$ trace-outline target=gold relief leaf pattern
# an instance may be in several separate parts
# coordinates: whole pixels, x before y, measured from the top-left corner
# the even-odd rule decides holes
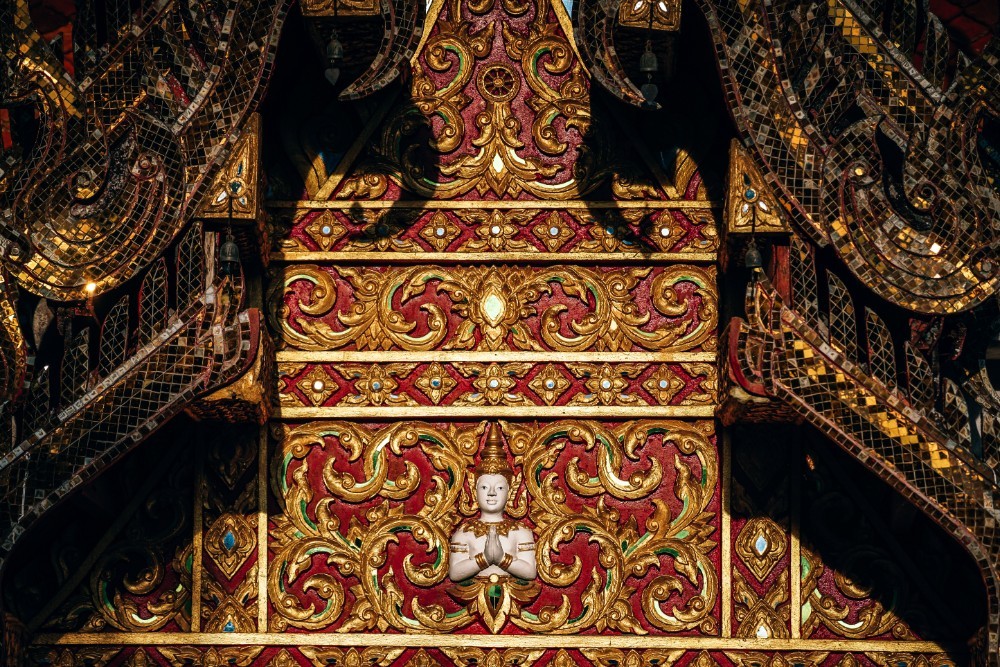
[[[346,178],[343,185],[336,194],[336,199],[365,200],[373,200],[382,198],[387,192],[389,180],[385,174],[366,169],[362,172]]]
[[[685,382],[678,377],[667,365],[662,365],[643,382],[643,386],[658,403],[662,405],[668,405],[673,398],[686,386]]]
[[[476,391],[465,393],[456,400],[455,405],[526,405],[532,403],[523,395],[512,391],[517,385],[515,378],[522,378],[534,367],[530,362],[497,364],[460,363],[456,362],[455,367],[466,377],[474,377],[473,386]]]
[[[802,616],[802,636],[809,637],[822,625],[837,635],[849,639],[866,639],[883,635],[890,631],[895,639],[913,639],[914,635],[902,620],[891,609],[887,609],[879,600],[870,599],[871,591],[858,585],[840,573],[834,577],[834,583],[839,594],[850,600],[861,600],[866,602],[856,613],[856,619],[852,622],[847,621],[851,613],[851,605],[839,603],[836,596],[824,594],[818,585],[825,568],[821,560],[807,549],[803,549],[802,597],[804,610]],[[892,565],[885,554],[875,549],[862,547],[851,550],[845,564],[856,558],[881,565],[880,569],[887,581],[895,581],[896,590],[902,590],[901,573]]]
[[[551,406],[561,397],[570,386],[571,382],[559,371],[558,367],[552,364],[547,364],[528,384],[529,388],[544,401],[545,404]]]
[[[405,393],[396,394],[399,384],[395,378],[405,378],[416,368],[417,364],[397,363],[387,364],[338,364],[333,367],[342,377],[353,381],[356,394],[346,397],[343,401],[344,405],[361,406],[400,406],[414,405],[418,403]]]
[[[423,649],[419,649],[409,660],[404,667],[441,667],[441,663],[436,660],[432,657]]]
[[[634,379],[648,366],[644,364],[636,364],[624,363],[613,366],[607,363],[599,365],[593,364],[571,363],[566,365],[577,378],[586,378],[585,384],[590,393],[574,395],[570,401],[569,405],[633,405],[642,403],[638,396],[627,392],[630,385],[629,379]]]
[[[405,649],[388,647],[348,648],[300,646],[299,650],[312,662],[315,667],[329,667],[333,665],[340,667],[379,667],[388,666],[400,656]]]
[[[335,329],[316,317],[329,313],[336,306],[337,286],[332,275],[315,265],[283,266],[281,277],[274,282],[274,295],[280,303],[268,310],[278,313],[278,321],[271,323],[296,347],[307,350],[339,349],[353,343],[361,350],[387,350],[394,346],[402,349],[423,351],[432,349],[442,341],[446,334],[446,318],[444,312],[433,303],[420,306],[427,315],[427,332],[419,337],[409,335],[417,326],[416,322],[407,321],[393,306],[393,297],[398,290],[402,290],[404,300],[424,284],[414,282],[414,275],[423,272],[420,268],[409,268],[398,271],[381,272],[365,268],[339,267],[339,275],[350,283],[354,302],[348,310],[337,314],[337,321],[344,329]],[[290,310],[282,299],[282,293],[296,300],[300,311],[307,316],[290,321]],[[302,280],[311,285],[307,300],[300,299],[293,286]]]
[[[225,513],[217,518],[205,533],[204,538],[204,546],[205,550],[227,578],[231,579],[255,550],[257,545],[256,526],[251,526],[250,521],[247,517],[231,513]]]
[[[735,552],[756,578],[762,582],[770,573],[784,555],[787,545],[787,541],[784,530],[768,517],[755,517],[747,521],[734,542]]]
[[[459,247],[457,251],[474,252],[523,252],[538,251],[535,247],[523,240],[515,239],[523,225],[536,216],[538,211],[525,209],[507,210],[495,209],[489,212],[472,210],[458,212],[459,217],[467,224],[474,225],[477,238],[468,240]]]
[[[442,252],[461,234],[461,230],[453,223],[449,217],[438,210],[419,232],[419,236],[429,243],[434,250],[438,252]]]
[[[191,646],[178,646],[170,647],[164,646],[157,649],[166,658],[173,667],[186,667],[191,664],[200,667],[248,667],[263,650],[264,646],[237,646],[221,648],[210,647],[204,649]]]
[[[718,661],[713,658],[707,651],[701,651],[698,655],[696,659],[690,663],[691,667],[720,667]]]
[[[329,397],[339,389],[339,385],[332,379],[322,365],[314,365],[308,372],[298,379],[295,384],[307,398],[311,401],[313,406],[319,406],[325,403]]]
[[[335,350],[353,344],[360,350],[402,349],[420,352],[437,348],[448,337],[444,350],[543,350],[543,344],[554,351],[625,351],[638,348],[653,351],[682,351],[700,346],[713,350],[718,316],[714,269],[682,265],[669,266],[654,275],[650,284],[650,300],[661,321],[650,327],[652,313],[638,306],[632,291],[653,272],[649,267],[630,267],[604,271],[580,266],[526,267],[391,267],[384,271],[351,267],[336,267],[337,276],[315,265],[287,266],[271,293],[275,329],[281,330],[286,342],[305,350]],[[335,309],[338,285],[350,284],[353,301],[335,315],[336,328],[322,318]],[[446,312],[430,299],[439,294],[447,295],[461,320],[449,335]],[[413,335],[419,324],[406,318],[401,311],[418,303],[425,319],[423,334]],[[534,304],[552,291],[556,284],[565,296],[539,313]],[[566,301],[582,303],[589,312],[570,318]],[[538,315],[541,324],[538,335],[528,326],[528,319]],[[301,314],[292,316],[291,302]]]
[[[82,647],[76,648],[53,649],[48,655],[49,662],[54,667],[105,667],[119,652],[122,647]]]
[[[696,362],[680,364],[682,369],[693,378],[702,378],[699,383],[700,392],[693,392],[687,395],[684,400],[685,403],[710,404],[716,403],[719,389],[718,378],[718,367],[712,364]]]
[[[439,362],[433,362],[418,376],[414,384],[422,392],[436,405],[440,403],[442,399],[450,393],[457,383]]]
[[[125,662],[126,667],[153,667],[154,664],[147,653],[141,648],[137,648]]]
[[[268,662],[268,667],[301,667],[300,663],[295,659],[287,649],[282,649]]]
[[[477,648],[442,648],[442,652],[459,666],[466,667],[531,667],[545,653],[545,649],[537,649],[531,650],[527,649],[513,648],[502,650],[495,649],[485,650]]]
[[[601,667],[672,667],[685,653],[684,649],[666,650],[640,650],[630,649],[626,650],[610,648],[602,648],[598,649],[581,649],[581,653],[589,660]]]
[[[735,609],[735,618],[739,625],[737,636],[743,638],[752,638],[765,639],[790,637],[790,607],[788,603],[790,595],[788,571],[782,570],[775,582],[764,595],[758,595],[743,577],[739,570],[734,568],[733,573],[733,597]]]
[[[209,577],[203,578],[202,631],[207,632],[234,632],[247,633],[256,631],[256,606],[255,601],[257,597],[257,565],[253,564],[231,595],[219,582]]]
[[[955,667],[955,662],[945,654],[938,654],[926,655],[909,652],[888,652],[884,653],[866,652],[865,655],[877,665],[883,667]]]
[[[308,573],[313,556],[320,555],[343,576],[359,580],[350,590],[355,600],[340,630],[355,631],[392,628],[405,631],[443,631],[469,624],[473,619],[467,612],[447,617],[433,608],[426,610],[413,600],[413,618],[402,614],[403,595],[392,566],[380,577],[371,575],[386,563],[388,544],[397,542],[399,532],[408,532],[426,554],[438,556],[427,564],[413,564],[413,553],[403,559],[403,574],[411,583],[426,587],[442,582],[447,575],[447,541],[459,517],[453,511],[461,491],[465,472],[473,463],[481,429],[474,426],[450,427],[446,432],[425,424],[395,424],[373,433],[349,422],[316,422],[289,429],[276,456],[273,475],[285,513],[275,518],[271,533],[276,554],[269,567],[268,592],[276,611],[271,628],[278,630],[291,626],[317,630],[333,624],[344,611],[345,592],[342,583],[330,573]],[[347,451],[347,461],[363,461],[363,479],[335,468],[336,457],[330,457],[322,470],[323,496],[313,505],[317,491],[309,482],[307,457],[316,448],[326,448],[332,440]],[[422,477],[413,463],[404,460],[404,471],[393,478],[389,476],[390,456],[397,459],[409,448],[418,449],[440,474],[431,475],[421,509],[413,515],[388,502],[408,499],[421,487]],[[366,512],[367,526],[354,516],[344,532],[333,509],[335,502],[356,503],[377,498],[386,499]],[[305,592],[315,592],[324,602],[322,608],[297,596],[291,586],[296,583]],[[290,465],[300,463],[289,475]]]
[[[528,472],[524,479],[531,502],[528,513],[536,526],[539,578],[549,586],[566,587],[581,577],[584,562],[576,555],[570,563],[559,561],[560,546],[582,534],[600,550],[599,561],[606,570],[592,569],[592,578],[578,599],[583,611],[571,617],[574,605],[565,593],[559,606],[543,607],[536,615],[525,612],[511,620],[524,629],[555,634],[571,634],[590,628],[645,634],[634,614],[631,599],[637,591],[625,582],[632,577],[642,578],[654,567],[662,570],[661,554],[672,554],[671,566],[677,574],[660,574],[644,589],[640,606],[647,621],[661,630],[674,631],[697,628],[708,634],[717,632],[718,620],[712,616],[717,594],[718,576],[708,555],[716,545],[708,536],[715,530],[711,523],[714,514],[706,510],[718,481],[718,457],[708,437],[714,428],[710,422],[683,423],[671,421],[629,422],[612,430],[593,423],[573,420],[554,423],[540,429],[505,423],[504,428],[515,462]],[[656,433],[675,448],[673,492],[684,508],[674,517],[662,499],[653,498],[654,513],[646,522],[645,533],[640,534],[635,519],[620,521],[620,512],[606,505],[605,496],[634,500],[650,496],[661,485],[662,473],[658,460],[649,457],[644,470],[624,479],[618,474],[624,458],[639,461],[638,450]],[[596,479],[579,469],[577,458],[570,462],[565,478],[570,489],[560,488],[560,476],[551,471],[560,455],[571,441],[598,452]],[[599,497],[596,506],[574,511],[565,503],[568,490]],[[684,600],[682,578],[697,590]],[[661,605],[669,600],[673,607],[666,613]]]
[[[533,234],[545,245],[549,252],[557,252],[573,237],[575,233],[566,223],[561,214],[557,211],[553,211],[541,222],[535,225],[532,229]]]
[[[709,555],[715,549],[713,515],[707,508],[719,480],[718,456],[711,441],[712,422],[636,421],[611,428],[582,420],[555,422],[542,429],[502,422],[516,466],[526,473],[518,476],[517,515],[527,510],[538,538],[539,582],[506,582],[491,593],[484,582],[467,581],[450,589],[451,594],[468,605],[457,614],[408,596],[410,615],[404,614],[404,595],[397,576],[421,588],[443,583],[447,570],[446,542],[459,518],[459,504],[467,514],[475,510],[464,486],[484,429],[478,425],[451,426],[445,431],[423,423],[396,424],[371,432],[349,422],[314,423],[287,429],[271,473],[284,509],[270,530],[275,554],[268,577],[269,594],[276,613],[271,629],[295,628],[322,629],[342,620],[338,631],[397,630],[408,632],[448,632],[482,619],[490,631],[499,633],[507,619],[529,631],[565,634],[590,629],[646,633],[633,611],[640,608],[651,625],[670,632],[695,628],[712,635],[719,624],[713,615],[719,583]],[[599,568],[593,569],[581,595],[572,604],[566,594],[559,605],[530,612],[523,605],[537,597],[541,586],[571,587],[584,573],[579,557],[562,563],[559,548],[579,536],[600,549]],[[311,486],[310,453],[336,446],[346,451],[346,460],[365,466],[360,478],[332,467],[340,457],[329,453],[321,471],[322,488]],[[387,564],[387,546],[407,531],[430,559],[418,565],[406,554],[400,571]],[[595,477],[582,470],[579,457],[567,462],[565,485],[553,468],[570,442],[595,456]],[[419,450],[439,473],[424,481],[405,459],[403,472],[389,479],[390,460],[396,470],[404,449]],[[655,510],[642,527],[606,502],[610,499],[649,501]],[[343,527],[332,509],[334,502],[359,502],[384,499]],[[667,481],[658,457],[641,453],[652,437],[674,452],[674,475]],[[660,595],[634,600],[636,589],[626,582],[652,574]],[[354,601],[349,611],[344,606],[347,581],[311,568],[314,557],[356,583],[349,588]],[[675,515],[655,494],[668,483],[681,508]],[[411,497],[425,487],[422,508],[411,514],[398,503]],[[565,503],[569,494],[598,501],[576,511]],[[324,603],[316,605],[297,591],[313,591]],[[504,598],[486,600],[487,594]]]
[[[732,652],[726,652],[726,656],[738,667],[819,667],[825,661],[829,654],[828,652],[807,652],[799,651],[784,653],[776,653],[770,654],[754,651],[740,653]]]
[[[422,197],[449,200],[474,190],[482,196],[490,192],[499,197],[516,197],[524,192],[545,199],[567,199],[577,197],[596,186],[606,173],[607,160],[598,158],[603,149],[579,145],[590,128],[590,98],[584,71],[558,21],[550,19],[548,0],[537,3],[535,19],[516,28],[509,18],[525,13],[531,4],[504,0],[504,8],[516,4],[521,14],[509,14],[502,26],[500,38],[510,61],[497,58],[479,64],[493,52],[497,22],[489,21],[476,34],[471,32],[473,24],[462,18],[462,3],[447,3],[414,67],[411,102],[397,109],[383,131],[378,151],[392,178]],[[474,128],[467,127],[463,114],[475,96],[483,100],[486,107],[475,115]],[[527,150],[522,119],[530,119],[530,138],[535,150]],[[469,11],[492,10],[494,1],[468,4]],[[574,169],[568,171],[561,160],[572,150],[576,152]],[[522,82],[531,90],[526,99],[518,98]],[[471,144],[470,148],[453,155],[458,148]],[[476,132],[467,144],[468,132]],[[435,84],[439,74],[446,80]]]
[[[335,215],[332,211],[326,210],[316,217],[305,227],[305,231],[309,236],[319,247],[323,251],[330,251],[334,244],[348,233],[347,229]]]

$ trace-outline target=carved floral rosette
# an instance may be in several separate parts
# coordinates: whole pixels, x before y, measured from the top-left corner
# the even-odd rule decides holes
[[[561,634],[591,631],[717,635],[719,630],[718,570],[719,464],[711,421],[648,420],[609,425],[569,419],[544,426],[500,422],[517,472],[507,514],[530,525],[536,537],[539,576],[535,586],[501,581],[503,604],[486,605],[503,617],[485,618],[478,590],[449,591],[447,542],[459,520],[477,514],[468,480],[483,433],[484,424],[442,425],[413,422],[374,427],[336,421],[289,426],[273,460],[272,476],[283,511],[272,519],[268,592],[273,611],[271,630],[447,632],[457,630]]]

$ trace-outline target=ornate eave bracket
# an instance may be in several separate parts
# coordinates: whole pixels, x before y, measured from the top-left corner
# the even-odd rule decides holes
[[[226,278],[214,284],[177,315],[171,318],[162,330],[122,364],[73,403],[53,414],[0,461],[0,567],[27,528],[48,510],[138,444],[193,402],[198,396],[213,392],[254,367],[254,353],[260,349],[260,313],[255,310],[240,312],[230,303]]]
[[[994,470],[973,455],[968,437],[967,409],[957,388],[944,392],[944,416],[930,413],[884,381],[849,357],[839,342],[831,342],[829,331],[819,322],[789,306],[760,270],[748,290],[747,319],[734,319],[730,324],[729,344],[730,378],[743,379],[743,387],[758,398],[769,397],[784,404],[879,476],[952,535],[973,556],[987,584],[989,613],[986,637],[987,665],[1000,665],[1000,591],[1000,536],[997,531],[1000,515],[993,503],[999,488]],[[961,429],[961,414],[966,415],[965,429]]]

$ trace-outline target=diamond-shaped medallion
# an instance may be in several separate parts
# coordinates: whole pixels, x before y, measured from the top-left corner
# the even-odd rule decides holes
[[[435,251],[442,252],[450,245],[452,241],[460,235],[461,231],[444,213],[436,212],[418,234],[419,236],[430,244]]]
[[[298,380],[296,384],[305,396],[312,402],[313,406],[320,406],[335,392],[339,389],[339,385],[330,377],[323,367],[318,365],[312,367],[309,371]]]
[[[327,210],[315,218],[306,226],[305,230],[312,240],[316,242],[320,249],[324,251],[329,251],[338,240],[342,238],[347,234],[348,230],[336,217],[332,211]]]
[[[566,222],[557,211],[554,211],[538,224],[534,226],[532,230],[534,235],[545,245],[549,252],[555,252],[561,249],[574,234],[573,230],[566,224]]]
[[[441,364],[434,362],[427,367],[418,377],[415,383],[418,389],[422,392],[436,405],[456,386],[456,382],[451,375],[447,373]]]
[[[669,369],[668,365],[661,365],[652,375],[643,382],[643,386],[656,400],[659,405],[668,405],[673,398],[685,387],[685,382]]]
[[[554,405],[570,386],[571,382],[553,364],[549,364],[542,369],[528,384],[529,388],[544,401],[546,405]]]

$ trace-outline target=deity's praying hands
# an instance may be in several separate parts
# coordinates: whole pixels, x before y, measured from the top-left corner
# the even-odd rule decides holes
[[[450,539],[449,577],[455,582],[475,577],[512,576],[521,579],[532,579],[536,577],[535,543],[532,530],[503,516],[510,491],[513,472],[507,464],[500,441],[498,429],[494,427],[490,432],[481,462],[476,469],[475,493],[481,512],[480,518],[463,522]]]

